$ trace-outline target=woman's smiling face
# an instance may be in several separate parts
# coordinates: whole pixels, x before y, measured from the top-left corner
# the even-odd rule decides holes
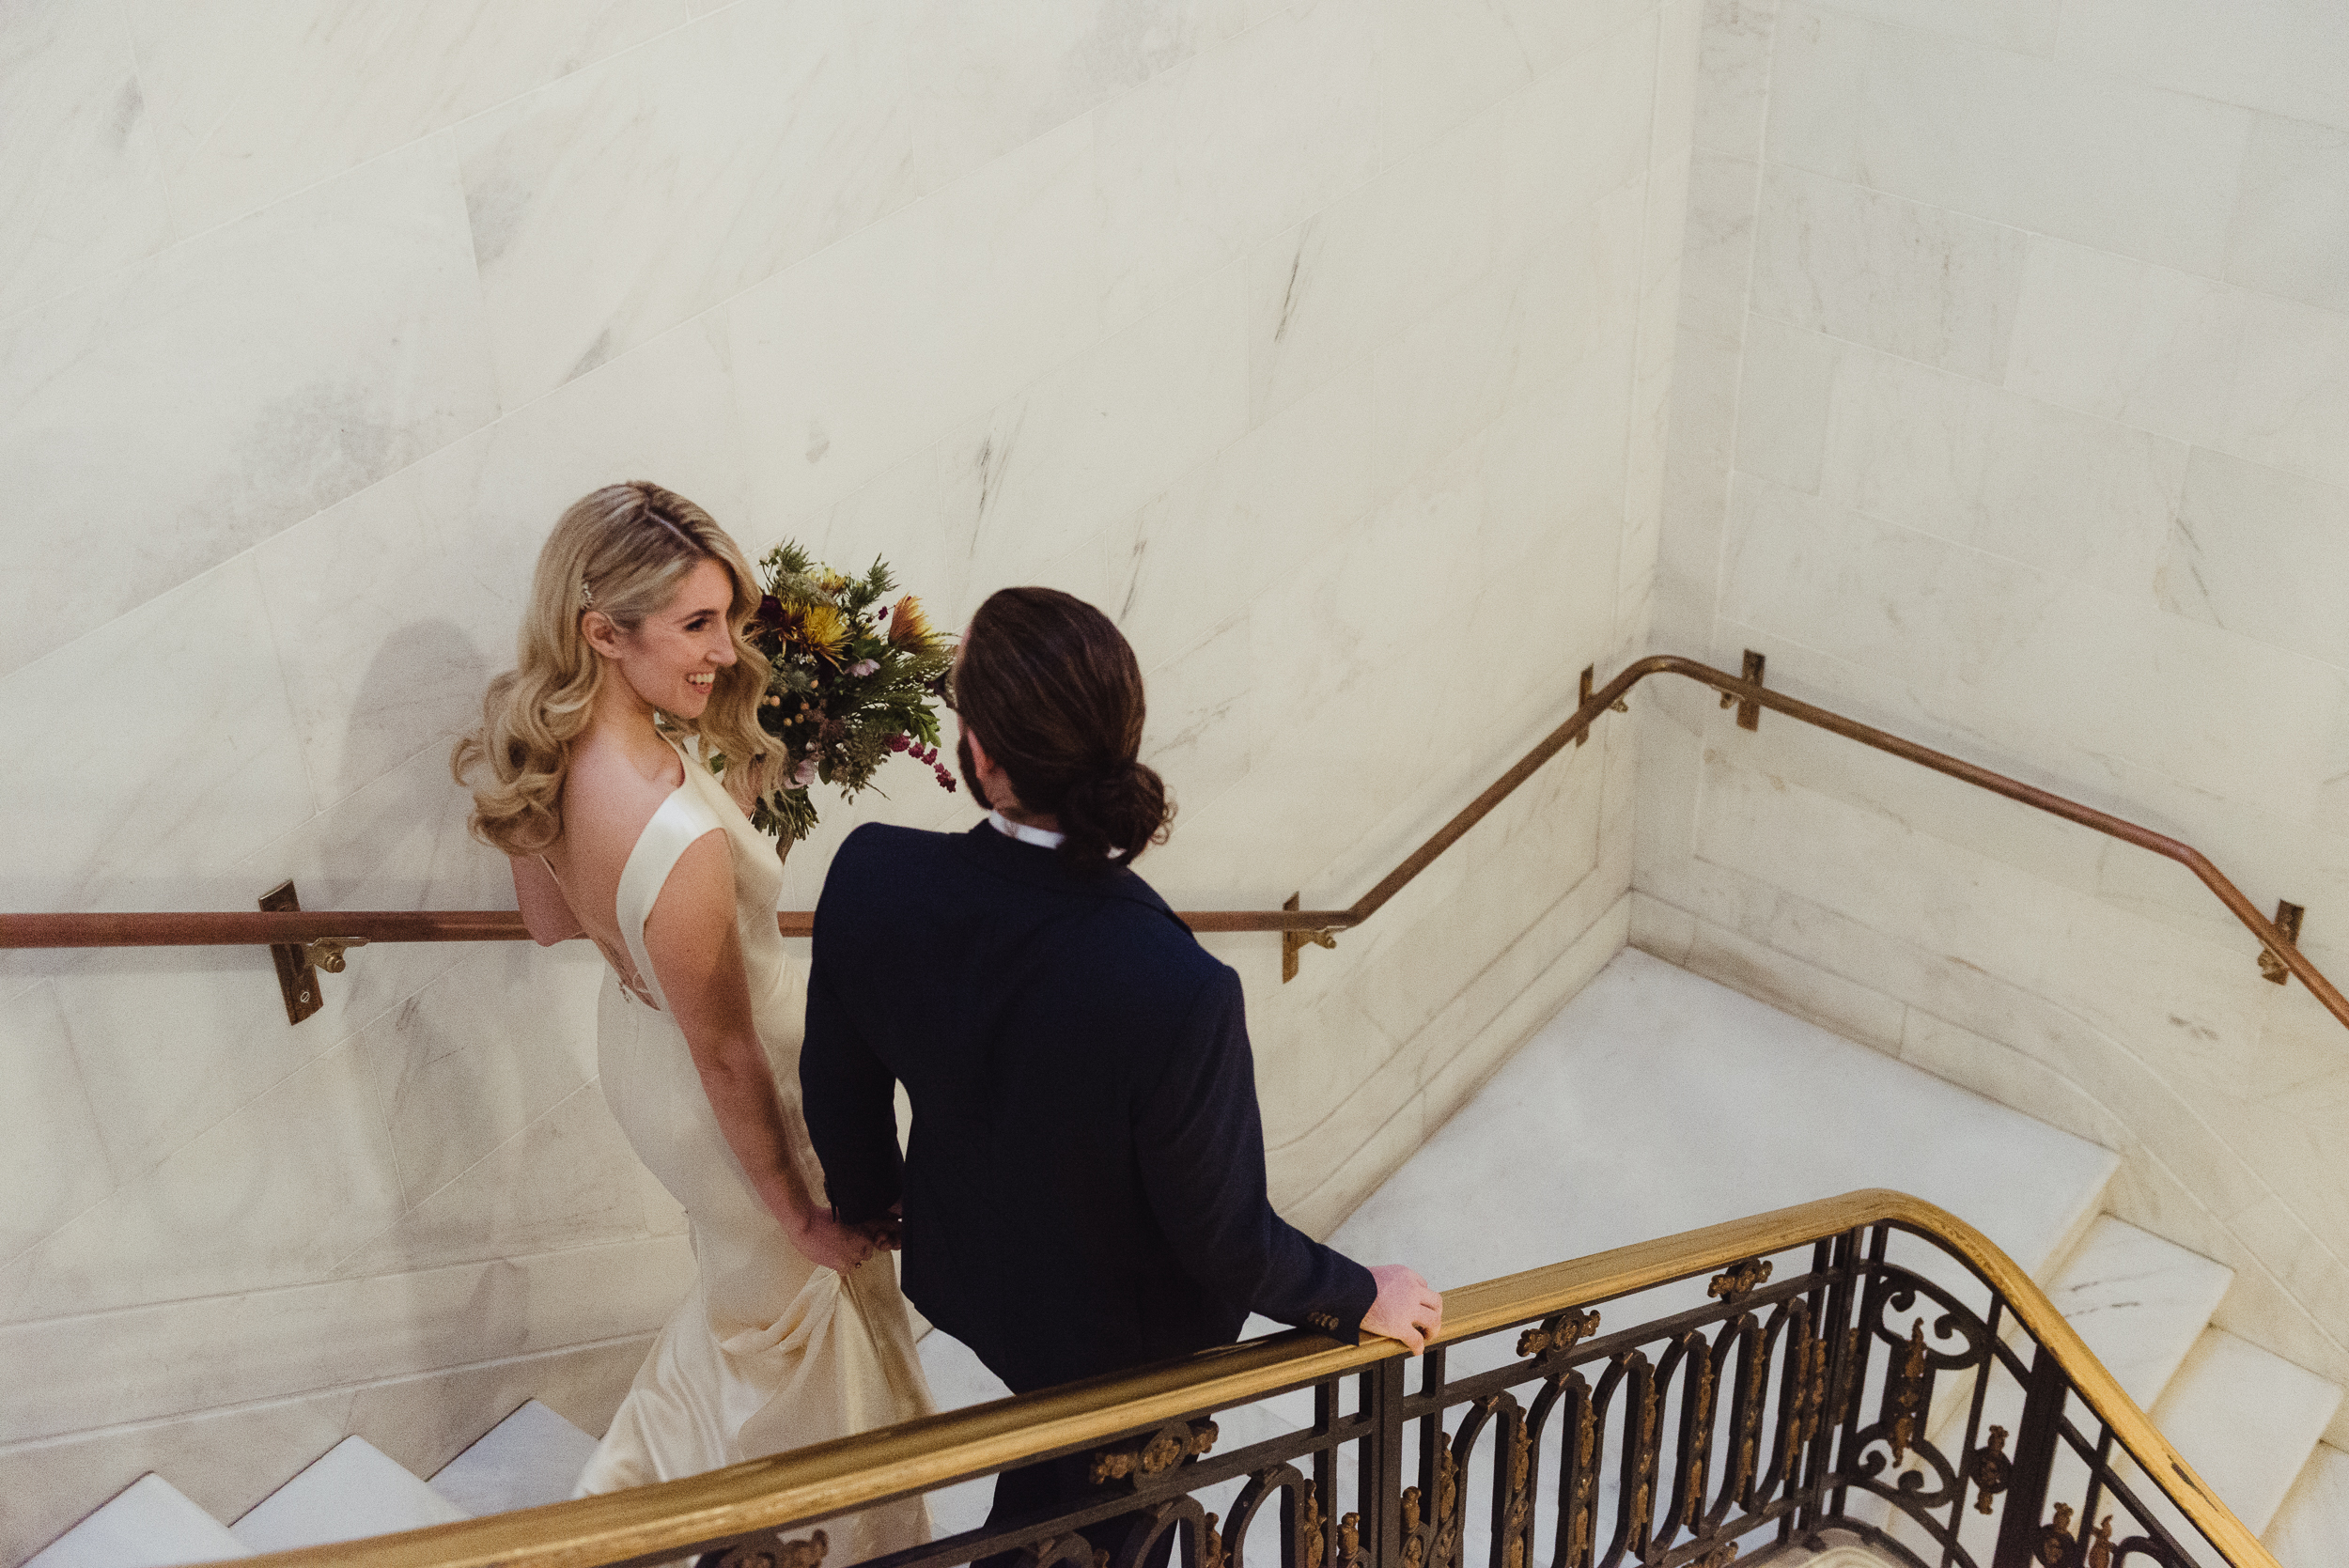
[[[686,576],[672,599],[631,632],[614,627],[613,642],[618,653],[607,654],[635,694],[647,705],[681,720],[697,720],[707,707],[719,672],[737,662],[729,616],[734,598],[734,582],[723,563],[704,558]]]

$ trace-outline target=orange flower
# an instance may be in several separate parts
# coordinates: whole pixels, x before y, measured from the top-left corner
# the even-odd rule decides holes
[[[888,638],[894,645],[915,652],[927,651],[935,638],[916,596],[907,595],[899,600],[891,613]]]

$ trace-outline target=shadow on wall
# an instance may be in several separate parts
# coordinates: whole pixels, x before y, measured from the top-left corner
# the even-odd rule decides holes
[[[453,621],[434,617],[400,626],[381,643],[353,695],[342,736],[340,779],[318,781],[322,791],[350,791],[327,811],[315,857],[322,873],[318,890],[303,889],[304,903],[315,908],[350,907],[363,889],[369,903],[397,908],[451,904],[459,888],[478,879],[478,870],[450,862],[470,846],[462,826],[468,799],[447,771],[445,755],[459,734],[478,721],[481,694],[494,672],[473,638]],[[362,763],[372,763],[371,778],[350,778]]]

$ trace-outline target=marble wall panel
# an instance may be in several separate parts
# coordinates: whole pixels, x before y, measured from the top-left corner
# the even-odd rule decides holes
[[[548,984],[550,965],[524,944],[500,943],[481,949],[359,1032],[352,1041],[387,1122],[406,1206],[421,1203],[595,1078],[596,1002],[606,979],[588,983],[583,961],[570,965],[562,984]]]
[[[13,1366],[49,1368],[54,1375],[20,1384],[0,1420],[0,1441],[15,1442],[519,1356],[646,1333],[665,1320],[691,1285],[692,1261],[686,1238],[675,1235],[363,1280],[347,1280],[0,1327]]]
[[[390,1222],[401,1208],[382,1114],[354,1049],[346,1045],[321,1055],[42,1241],[33,1254],[32,1279],[12,1305],[17,1322],[139,1303],[266,1288],[317,1277]]]
[[[2330,0],[2243,0],[2242,4],[2215,5],[2203,0],[2072,0],[2066,5],[2058,43],[2058,57],[2083,70],[2123,72],[2157,85],[2349,130],[2349,32]]]
[[[386,1231],[338,1262],[334,1271],[340,1277],[371,1278],[640,1238],[650,1234],[638,1161],[603,1102],[599,1085],[592,1079],[570,1091],[544,1113],[487,1152],[428,1196],[413,1200]]]
[[[166,240],[171,221],[147,98],[131,43],[114,8],[84,0],[31,0],[11,9],[7,38],[0,40],[0,203],[10,218],[0,229],[0,320],[150,254]]]
[[[2199,448],[2191,455],[2178,513],[2161,567],[2159,583],[2164,606],[2199,620],[2339,666],[2349,667],[2349,634],[2335,613],[2349,586],[2349,491]]]
[[[0,774],[0,809],[10,821],[42,826],[12,840],[7,897],[20,910],[140,908],[213,889],[205,874],[294,827],[314,810],[273,645],[254,631],[268,625],[257,576],[250,561],[237,559],[123,616],[81,642],[0,677],[0,711],[12,734],[42,737],[41,765],[21,764]],[[238,906],[263,889],[230,900]]]
[[[1823,334],[1795,329],[1759,315],[1750,318],[1745,330],[1735,415],[1734,464],[1737,473],[1758,476],[1810,495],[1821,492],[1828,430],[1839,406],[1838,384],[1844,346]],[[1772,396],[1755,396],[1766,385]]]
[[[1769,98],[1772,52],[1781,0],[1703,0],[1694,77],[1696,89],[1691,129],[1694,146],[1701,149],[1747,158],[1756,157],[1761,147]]]
[[[1392,57],[1376,0],[1313,0],[1283,9],[1239,35],[1101,106],[1093,119],[1096,215],[1078,226],[1096,254],[1103,320],[1118,324],[1296,225],[1310,213],[1368,181],[1397,151],[1380,136],[1379,61]]]
[[[465,220],[444,143],[430,140],[409,147],[290,201],[197,238],[21,316],[0,332],[0,461],[18,496],[6,579],[11,601],[29,608],[0,633],[0,668],[16,669],[484,423],[495,413]],[[108,557],[112,570],[92,571],[93,551]]]
[[[120,23],[136,54],[179,236],[200,232],[679,25],[687,19],[678,0],[593,0],[587,5],[501,7],[467,0],[292,8],[259,0],[197,10],[144,0],[121,7]]]
[[[1998,47],[2023,54],[2044,55],[2054,53],[2063,0],[1831,0],[1838,10],[1875,21]]]
[[[2255,123],[2229,241],[2225,273],[2230,281],[2336,311],[2349,311],[2349,270],[2341,262],[2349,253],[2349,129],[2262,116]]]
[[[1612,192],[1549,241],[1528,248],[1523,266],[1498,269],[1374,352],[1368,369],[1377,405],[1379,480],[1387,489],[1401,485],[1458,448],[1465,439],[1568,374],[1603,379],[1613,396],[1609,416],[1622,415],[1637,327],[1644,192],[1637,182]],[[1619,479],[1620,457],[1597,474]]]
[[[1183,4],[1107,11],[1066,2],[1034,8],[1016,26],[941,3],[884,15],[837,6],[748,0],[470,121],[458,133],[505,406],[511,409],[706,309],[1185,58],[1203,41],[1194,9]]]
[[[2349,316],[2254,293],[2248,297],[2241,350],[2235,365],[2226,448],[2239,457],[2338,485],[2349,485]]]
[[[2006,386],[2033,397],[2182,440],[2217,445],[2227,440],[2230,397],[2250,296],[2212,280],[2058,241],[2035,239],[2030,245]]]
[[[1236,614],[1197,645],[1145,673],[1150,708],[1141,758],[1172,785],[1177,807],[1204,805],[1247,774],[1252,761],[1252,726],[1247,710],[1253,691],[1246,616]]]
[[[1254,416],[1260,419],[1342,370],[1473,282],[1559,218],[1575,213],[1639,174],[1646,163],[1654,93],[1655,23],[1640,23],[1578,55],[1528,89],[1389,167],[1372,183],[1326,208],[1293,232],[1259,249],[1249,260]]]
[[[1785,489],[1740,479],[1724,581],[1724,614],[1797,640],[1854,665],[1938,677],[1934,705],[1970,730],[2092,778],[2102,752],[2159,768],[2200,786],[2300,818],[2310,810],[2326,760],[2325,725],[2311,729],[2306,716],[2335,714],[2342,698],[2342,674],[1983,555],[1810,502]]]
[[[1569,4],[1536,4],[1530,0],[1383,0],[1380,7],[1379,137],[1388,159],[1402,157],[1512,94],[1657,6],[1655,0],[1576,0]]]
[[[0,1055],[10,1089],[0,1108],[0,1257],[15,1259],[46,1235],[103,1199],[117,1185],[54,992],[48,986],[36,986],[0,1003]]]
[[[1997,222],[2099,245],[2150,261],[2214,274],[2223,261],[2227,228],[2253,117],[2240,107],[2070,69],[2047,60],[1824,11],[1793,9],[1778,36],[1783,85],[1774,97],[1769,134],[1772,156],[1812,171]]]
[[[1372,382],[1367,378],[1340,378],[1324,384],[1250,430],[1149,503],[1136,527],[1136,551],[1128,595],[1115,608],[1121,628],[1145,662],[1172,658],[1249,605],[1268,586],[1283,582],[1383,498]],[[1249,569],[1237,573],[1232,566],[1244,558]]]
[[[2106,420],[2077,415],[2000,389],[1855,348],[1837,363],[1819,493],[1875,517],[1917,528],[2023,563],[2051,575],[2108,590],[2126,603],[2144,604],[2182,484],[2187,453],[2184,444]],[[1808,392],[1808,377],[1792,383],[1798,396]]]
[[[2000,380],[2023,288],[2029,238],[2019,230],[1776,163],[1766,172],[1752,226],[1756,234],[1750,303],[1756,314],[1983,380]]]
[[[480,695],[490,675],[512,665],[514,640],[539,547],[568,503],[602,484],[642,477],[668,486],[702,505],[749,546],[760,532],[722,356],[700,323],[691,323],[264,542],[255,555],[280,645],[306,764],[323,804],[340,800],[423,749],[441,750],[479,719]]]

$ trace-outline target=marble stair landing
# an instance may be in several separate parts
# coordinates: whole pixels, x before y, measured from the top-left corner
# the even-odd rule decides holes
[[[1441,1287],[1463,1284],[1861,1188],[1892,1187],[1939,1204],[1979,1227],[2035,1276],[2045,1279],[2092,1222],[2118,1158],[2114,1154],[1637,950],[1626,949],[1500,1069],[1486,1086],[1337,1229],[1331,1243],[1362,1261],[1407,1261]]]

